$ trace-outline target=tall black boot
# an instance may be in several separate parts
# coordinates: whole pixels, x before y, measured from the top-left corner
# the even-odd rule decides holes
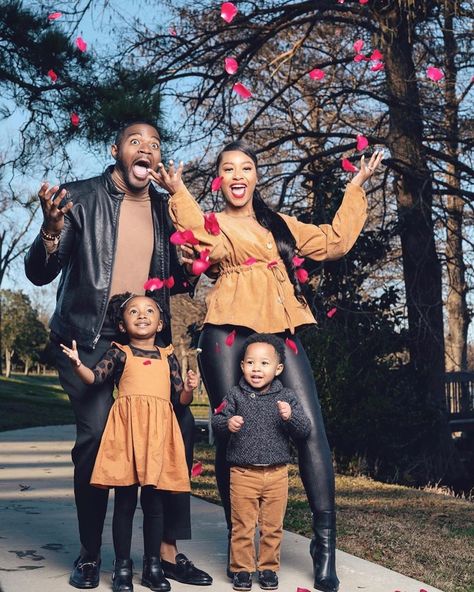
[[[163,592],[167,592],[171,590],[171,586],[169,581],[165,577],[159,557],[149,556],[144,555],[143,560],[142,585],[147,587],[154,591]]]
[[[114,562],[114,569],[112,575],[112,588],[113,592],[133,592],[133,564],[131,559],[116,559]]]
[[[339,588],[339,581],[336,574],[335,560],[336,556],[336,517],[334,511],[323,511],[313,516],[313,530],[314,534],[310,544],[310,553],[313,559],[314,573],[314,587],[323,592],[337,592]]]

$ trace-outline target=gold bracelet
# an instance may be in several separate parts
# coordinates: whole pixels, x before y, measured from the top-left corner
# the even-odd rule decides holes
[[[45,227],[41,226],[40,233],[41,237],[45,240],[58,242],[56,241],[58,241],[61,234],[61,231],[55,234],[48,233],[44,228]]]

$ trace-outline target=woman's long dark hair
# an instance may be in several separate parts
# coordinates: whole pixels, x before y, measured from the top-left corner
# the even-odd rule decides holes
[[[293,262],[293,258],[296,254],[296,241],[285,221],[279,214],[270,209],[264,201],[258,189],[255,189],[253,196],[253,206],[257,220],[259,224],[270,231],[274,238],[279,254],[285,265],[290,280],[294,287],[295,295],[299,302],[306,304],[302,289],[296,275],[296,268]],[[224,152],[235,151],[239,151],[245,154],[251,158],[257,170],[258,162],[256,154],[243,141],[235,141],[226,145],[219,154],[217,160],[217,170],[219,168],[222,158]]]

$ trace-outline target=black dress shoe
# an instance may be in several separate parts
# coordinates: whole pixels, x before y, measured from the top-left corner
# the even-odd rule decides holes
[[[161,561],[159,557],[149,556],[144,556],[143,559],[142,585],[150,588],[151,590],[161,592],[168,592],[171,590],[171,586],[169,582],[165,577],[162,567]]]
[[[269,570],[263,570],[258,572],[258,577],[260,588],[264,590],[276,590],[279,584],[277,575],[275,571]]]
[[[205,572],[195,567],[193,563],[182,553],[178,553],[176,556],[176,564],[161,560],[161,564],[166,577],[186,584],[204,586],[212,584],[213,580],[211,576]]]
[[[116,559],[114,562],[114,569],[112,575],[112,588],[113,592],[133,592],[133,564],[131,559]]]
[[[70,576],[69,583],[71,586],[82,589],[88,589],[95,588],[99,585],[100,571],[100,566],[101,564],[100,560],[92,560],[79,556],[75,561],[73,565],[73,569]]]
[[[234,574],[233,583],[233,589],[237,591],[250,591],[252,587],[252,575],[248,572],[238,572]]]

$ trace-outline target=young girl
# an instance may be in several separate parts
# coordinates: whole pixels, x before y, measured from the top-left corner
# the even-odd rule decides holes
[[[382,160],[382,153],[375,151],[367,164],[362,156],[359,170],[347,186],[344,198],[331,224],[316,225],[303,223],[294,217],[274,212],[266,205],[258,190],[258,166],[256,154],[240,140],[225,146],[217,158],[217,170],[225,203],[223,211],[216,214],[219,230],[209,226],[199,206],[187,190],[181,178],[182,164],[175,168],[172,162],[168,172],[161,163],[157,172],[148,169],[155,181],[172,195],[169,201],[171,219],[179,231],[192,230],[199,243],[199,252],[208,249],[208,257],[217,280],[207,299],[208,309],[199,343],[201,373],[213,408],[218,408],[224,394],[238,382],[240,371],[240,352],[245,339],[253,332],[273,333],[290,340],[294,352],[289,353],[281,379],[284,386],[295,391],[304,410],[312,424],[310,437],[297,443],[300,472],[312,513],[313,538],[310,547],[314,571],[314,587],[325,592],[337,592],[339,585],[335,565],[335,491],[332,461],[311,366],[296,332],[303,327],[314,324],[315,320],[302,292],[298,267],[304,257],[318,261],[339,259],[351,249],[362,229],[366,219],[367,203],[362,186],[372,175]],[[226,458],[226,439],[216,439],[216,477],[230,530],[231,525],[229,492],[230,470]]]
[[[169,591],[170,585],[163,572],[160,561],[160,548],[163,529],[163,492],[181,492],[190,490],[190,485],[183,441],[170,399],[171,383],[176,394],[175,404],[188,405],[192,400],[192,391],[197,385],[197,375],[189,370],[184,385],[180,375],[180,368],[171,346],[164,348],[155,345],[155,337],[163,328],[163,312],[152,297],[126,293],[112,297],[110,304],[110,312],[118,325],[118,330],[128,336],[128,345],[113,343],[101,361],[92,370],[81,363],[74,340],[71,348],[61,345],[63,352],[69,357],[78,377],[87,384],[99,384],[112,378],[118,386],[118,395],[110,412],[100,445],[90,483],[98,487],[115,487],[115,500],[113,520],[113,539],[116,558],[112,578],[113,592],[132,592],[132,563],[130,555],[133,517],[137,503],[138,485],[142,486],[140,500],[143,513],[144,558],[142,584],[154,590]]]

